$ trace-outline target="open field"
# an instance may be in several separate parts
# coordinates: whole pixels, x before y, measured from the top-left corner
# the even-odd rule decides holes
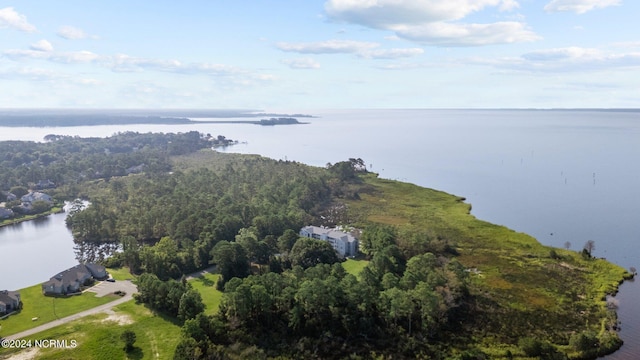
[[[52,359],[93,359],[100,360],[123,359],[172,359],[175,348],[180,339],[180,326],[171,320],[160,315],[155,314],[144,306],[131,301],[116,307],[112,311],[91,316],[48,330],[37,335],[32,339],[44,339],[67,340],[67,344],[77,343],[75,347],[59,348],[37,349],[37,358]],[[120,337],[124,330],[132,330],[137,335],[134,350],[127,354],[123,349],[123,343]],[[9,359],[25,351],[0,350],[0,359]]]

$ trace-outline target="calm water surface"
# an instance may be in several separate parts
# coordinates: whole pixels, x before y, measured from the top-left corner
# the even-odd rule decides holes
[[[312,124],[268,127],[239,124],[221,124],[110,126],[55,128],[0,128],[0,140],[26,140],[41,141],[44,135],[52,133],[85,136],[103,136],[126,130],[142,132],[184,132],[194,130],[248,142],[228,148],[224,151],[260,154],[271,158],[293,160],[319,166],[356,157],[364,159],[368,166],[383,177],[410,182],[466,197],[476,217],[530,234],[545,244],[561,247],[568,241],[574,250],[580,250],[587,240],[595,240],[595,255],[606,258],[626,268],[634,266],[640,269],[640,187],[636,185],[640,176],[640,112],[625,111],[431,110],[347,110],[312,112],[320,118],[308,119]],[[30,251],[5,259],[7,245],[17,240],[9,240],[8,232],[0,229],[0,274],[24,272],[29,262],[29,273],[52,262],[73,257],[71,239],[65,227],[57,241],[68,244],[57,248],[57,254],[42,248],[45,237],[32,232]],[[640,312],[635,311],[634,304],[640,302],[640,287],[636,281],[621,286],[619,313],[623,323],[621,335],[626,345],[610,359],[636,358],[640,351]],[[45,280],[58,270],[46,270],[40,278],[24,278],[20,275],[12,282],[20,287]],[[4,275],[0,279],[0,288],[9,287]],[[35,262],[35,251],[45,254]]]

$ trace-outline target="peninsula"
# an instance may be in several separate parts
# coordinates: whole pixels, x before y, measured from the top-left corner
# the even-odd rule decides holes
[[[44,144],[11,144],[44,156],[33,159],[46,169],[53,163],[60,173],[56,193],[61,199],[86,195],[93,205],[70,216],[67,222],[72,229],[75,241],[82,250],[80,262],[101,261],[106,267],[132,273],[138,288],[137,304],[129,303],[113,308],[130,320],[128,327],[139,335],[141,353],[157,353],[160,358],[250,357],[313,358],[378,357],[415,358],[416,353],[433,358],[594,358],[616,350],[621,345],[615,309],[606,299],[631,272],[591,255],[587,248],[579,252],[543,246],[530,236],[474,218],[464,198],[402,182],[382,179],[367,170],[362,159],[348,159],[322,168],[252,155],[230,154],[211,151],[207,136],[193,132],[185,134],[121,134],[105,139],[60,138]],[[117,324],[88,318],[41,335],[62,338],[81,336],[80,345],[59,355],[67,358],[124,357],[121,344],[99,343],[102,338],[118,338],[123,329]],[[299,237],[302,228],[310,226],[349,229],[358,239],[360,256],[344,261],[327,241]],[[215,264],[218,275],[195,285],[184,276],[208,267]],[[64,156],[66,148],[85,148],[86,156]],[[21,174],[7,169],[6,181],[19,181]],[[113,252],[104,257],[102,245],[109,245]],[[127,173],[126,168],[143,164],[139,171]],[[42,349],[42,354],[54,356],[55,349]],[[16,350],[0,350],[0,356],[14,354]],[[14,333],[1,320],[2,332]],[[162,346],[151,339],[164,338]]]

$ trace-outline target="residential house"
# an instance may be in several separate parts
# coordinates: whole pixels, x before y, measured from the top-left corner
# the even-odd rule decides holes
[[[84,265],[86,266],[86,268],[90,271],[94,279],[99,280],[103,280],[109,277],[105,267],[101,265],[93,263],[88,263]]]
[[[15,311],[20,309],[21,305],[21,300],[19,292],[15,291],[2,290],[0,293],[0,315],[8,314]]]
[[[301,229],[299,235],[303,237],[307,237],[327,241],[329,242],[339,255],[343,257],[350,256],[354,256],[358,254],[358,241],[355,237],[348,233],[341,231],[336,228],[330,228],[314,226],[306,226]]]
[[[63,271],[50,278],[50,280],[42,284],[42,290],[45,295],[65,295],[79,292],[82,286],[88,285],[95,279],[104,279],[108,276],[106,270],[103,265],[93,264],[80,264]]]
[[[10,218],[14,216],[14,212],[10,209],[8,209],[0,205],[0,219],[6,219]]]
[[[6,201],[9,202],[17,200],[17,196],[14,194],[10,192],[6,191],[1,191],[2,195],[4,195],[5,198],[6,196]]]
[[[27,194],[21,197],[22,204],[27,203],[32,203],[36,201],[43,201],[49,203],[47,204],[51,204],[53,203],[53,199],[50,195],[40,192],[36,191],[32,191]]]
[[[35,189],[40,190],[44,189],[55,188],[56,186],[56,184],[50,180],[48,179],[44,180],[39,180],[39,182],[34,185]]]

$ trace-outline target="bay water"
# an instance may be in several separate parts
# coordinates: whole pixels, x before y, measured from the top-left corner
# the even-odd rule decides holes
[[[304,120],[311,123],[303,125],[263,126],[244,124],[218,124],[103,126],[44,128],[0,128],[0,140],[23,140],[42,141],[46,134],[56,134],[103,137],[121,131],[156,132],[185,132],[194,130],[245,142],[218,151],[259,154],[270,158],[297,161],[316,166],[322,166],[351,158],[362,158],[370,171],[378,172],[381,177],[409,182],[463,196],[473,205],[473,216],[535,236],[543,244],[580,250],[589,239],[595,242],[594,256],[605,258],[626,268],[640,266],[640,164],[640,110],[324,110],[308,112],[318,117]],[[49,276],[74,264],[72,239],[66,228],[54,228],[54,224],[64,224],[62,215],[55,215],[42,226],[24,223],[15,228],[0,228],[0,289],[23,287],[47,280]],[[640,301],[640,286],[635,282],[626,282],[617,296],[624,348],[607,358],[616,359],[636,358],[640,352],[640,314],[633,306]],[[56,243],[57,253],[47,247],[50,243]],[[21,246],[30,251],[16,251]],[[59,234],[52,239],[47,233]]]

